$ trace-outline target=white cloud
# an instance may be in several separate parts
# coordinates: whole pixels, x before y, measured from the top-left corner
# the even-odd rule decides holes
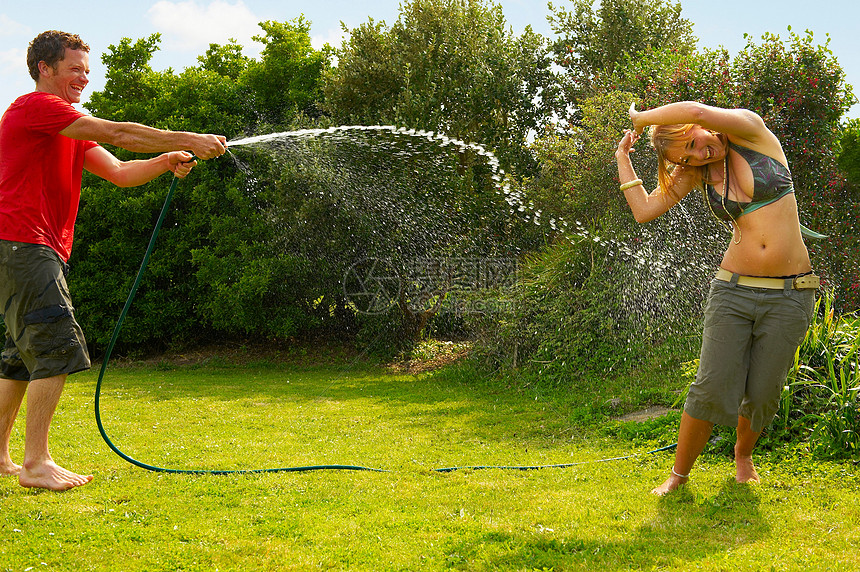
[[[4,14],[0,14],[0,38],[23,36],[30,36],[32,33],[30,27],[13,20]]]
[[[319,50],[326,44],[328,44],[334,48],[340,48],[345,40],[349,38],[349,34],[343,31],[341,27],[333,29],[329,29],[325,35],[316,35],[312,36],[311,41],[312,47],[317,50]]]
[[[26,62],[26,49],[10,49],[0,51],[0,75],[5,79],[0,87],[0,114],[20,95],[33,91],[34,84],[29,75]]]
[[[27,65],[26,60],[26,50],[18,48],[0,51],[0,70],[5,73],[13,71],[22,71],[26,72]]]
[[[160,0],[149,9],[148,16],[153,25],[162,33],[165,44],[176,49],[199,50],[206,49],[212,43],[224,44],[231,38],[236,40],[244,47],[250,46],[252,36],[262,34],[258,24],[260,20],[249,10],[242,0],[237,0],[232,3],[226,0],[214,0],[210,2],[193,0],[178,1]]]

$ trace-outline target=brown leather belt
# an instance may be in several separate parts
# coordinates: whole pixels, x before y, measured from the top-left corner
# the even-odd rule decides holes
[[[781,278],[771,278],[743,276],[739,275],[736,282],[738,285],[755,288],[776,289],[786,289],[786,280],[791,280],[791,288],[796,289],[818,289],[820,286],[820,277],[814,274],[807,274],[798,277],[785,279]],[[720,268],[717,272],[716,279],[728,282],[733,282],[733,273],[727,270]]]

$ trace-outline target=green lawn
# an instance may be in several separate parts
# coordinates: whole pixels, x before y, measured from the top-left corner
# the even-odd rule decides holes
[[[760,458],[761,486],[736,486],[730,458],[705,453],[688,488],[660,500],[647,492],[667,474],[672,452],[638,456],[633,459],[534,471],[466,470],[442,474],[431,469],[456,465],[531,465],[580,462],[647,451],[654,443],[630,443],[583,421],[582,398],[518,389],[494,389],[467,367],[419,375],[393,374],[383,368],[344,361],[341,365],[303,366],[262,363],[240,367],[217,361],[204,366],[110,368],[103,389],[103,420],[113,441],[129,455],[149,464],[182,469],[241,469],[326,464],[353,464],[379,468],[387,472],[325,471],[216,476],[155,473],[132,466],[111,452],[98,435],[93,414],[94,371],[70,378],[51,433],[54,459],[71,469],[96,475],[92,484],[62,494],[21,489],[13,477],[0,478],[0,570],[499,570],[860,570],[860,481],[855,463],[820,463],[802,456],[783,461],[773,454]],[[11,441],[20,461],[23,426],[19,419]]]

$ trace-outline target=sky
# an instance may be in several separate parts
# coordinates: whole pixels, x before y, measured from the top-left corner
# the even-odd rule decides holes
[[[105,69],[100,56],[126,37],[136,40],[159,32],[162,36],[161,48],[150,64],[157,70],[171,68],[177,72],[194,65],[211,43],[224,43],[233,37],[245,48],[245,56],[257,57],[261,46],[250,39],[261,31],[257,23],[268,20],[285,21],[302,16],[311,23],[312,44],[318,48],[325,44],[339,45],[343,38],[342,23],[352,29],[371,19],[391,25],[398,19],[400,0],[318,0],[312,3],[289,0],[92,0],[76,3],[42,0],[33,4],[19,0],[0,0],[0,112],[19,96],[33,90],[34,84],[27,71],[26,50],[30,41],[43,30],[56,29],[79,34],[90,46],[91,75],[87,93],[103,89]],[[860,96],[860,53],[855,40],[860,4],[853,0],[681,0],[682,16],[693,22],[699,48],[725,47],[733,57],[746,45],[745,33],[758,41],[766,31],[787,39],[789,25],[797,34],[811,30],[817,43],[822,44],[830,37],[830,47],[846,74],[847,80]],[[509,26],[518,34],[529,24],[534,31],[552,38],[547,0],[499,0]],[[860,118],[860,105],[855,105],[847,116]],[[554,0],[554,6],[570,7],[570,0]]]

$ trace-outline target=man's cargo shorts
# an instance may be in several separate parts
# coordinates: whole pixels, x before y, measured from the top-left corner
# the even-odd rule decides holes
[[[66,282],[68,267],[54,250],[46,246],[0,240],[0,310],[6,328],[5,343],[0,360],[0,377],[24,381],[47,378],[62,374],[69,374],[91,368],[91,364],[82,330],[76,321]]]

